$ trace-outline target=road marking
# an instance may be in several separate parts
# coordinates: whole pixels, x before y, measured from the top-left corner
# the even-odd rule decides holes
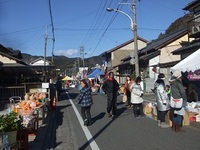
[[[89,143],[92,150],[100,150],[100,149],[97,144],[93,138],[92,134],[90,132],[87,127],[83,125],[83,121],[81,116],[73,102],[68,93],[68,92],[65,93],[68,95],[70,103],[71,103],[72,107],[73,108],[75,113],[82,128]]]

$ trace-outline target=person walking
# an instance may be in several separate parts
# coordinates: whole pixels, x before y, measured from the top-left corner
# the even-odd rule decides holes
[[[86,126],[90,126],[92,124],[91,119],[91,112],[90,112],[92,104],[93,104],[93,100],[91,94],[91,87],[89,86],[87,81],[85,80],[87,79],[84,79],[80,81],[80,83],[82,87],[81,91],[80,89],[80,94],[79,94],[77,102],[78,104],[81,108],[81,112],[82,118],[84,122],[85,127]]]
[[[131,93],[130,86],[131,86],[133,82],[129,74],[126,78],[126,81],[124,85],[124,94],[125,94],[127,98],[127,103],[126,101],[127,104],[126,105],[129,109],[131,106]]]
[[[170,127],[165,121],[165,117],[169,109],[170,109],[169,104],[169,98],[165,89],[165,81],[164,83],[165,75],[162,73],[161,72],[158,76],[158,78],[155,83],[154,86],[156,100],[157,106],[157,116],[158,126],[163,127],[161,128],[166,128]]]
[[[178,109],[170,107],[170,119],[172,122],[172,127],[171,125],[172,130],[175,130],[176,132],[180,132],[181,130],[182,125],[183,121],[183,117],[185,113],[185,111],[184,107],[186,106],[187,102],[187,98],[186,94],[182,81],[182,75],[180,71],[175,71],[172,76],[170,80],[169,80],[171,88],[171,98],[177,99],[181,99],[181,97],[183,101],[182,106],[180,109]]]
[[[141,88],[140,81],[141,83],[141,79],[142,78],[138,77],[134,80],[136,81],[131,85],[130,90],[131,88],[131,102],[133,105],[133,109],[134,117],[139,119],[140,117],[144,118],[145,116],[144,112],[143,111],[143,100],[142,95],[143,97],[143,92]]]
[[[113,120],[116,116],[116,112],[117,108],[116,103],[118,94],[119,86],[118,82],[116,81],[114,77],[114,73],[113,72],[109,72],[108,77],[104,82],[102,86],[102,90],[106,93],[104,94],[107,94],[107,116],[110,118],[112,116]],[[112,111],[112,115],[111,115],[111,111]]]
[[[58,100],[60,98],[62,90],[62,82],[60,77],[58,77],[55,85],[57,93]]]

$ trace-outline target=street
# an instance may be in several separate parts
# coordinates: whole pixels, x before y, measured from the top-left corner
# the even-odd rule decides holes
[[[199,128],[188,126],[183,127],[184,132],[178,133],[171,131],[171,128],[161,128],[157,126],[157,122],[150,118],[144,118],[138,119],[134,118],[132,109],[127,109],[121,101],[122,97],[118,95],[117,117],[114,121],[106,116],[106,95],[98,93],[99,94],[93,94],[94,99],[94,103],[91,109],[93,124],[87,127],[83,126],[83,122],[80,115],[80,108],[76,105],[76,101],[79,91],[75,88],[71,88],[62,94],[62,98],[57,102],[57,110],[58,112],[56,122],[56,135],[57,136],[53,137],[55,142],[54,149],[85,150],[99,150],[97,149],[106,150],[119,150],[123,149],[127,150],[131,149],[138,150],[167,150],[171,149],[178,150],[200,150],[200,141],[199,143],[200,132]]]

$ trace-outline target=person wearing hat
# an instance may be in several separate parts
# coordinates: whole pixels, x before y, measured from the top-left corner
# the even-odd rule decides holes
[[[173,99],[178,99],[182,98],[183,99],[183,103],[181,108],[179,109],[177,109],[170,107],[170,119],[172,122],[172,127],[171,125],[172,130],[175,130],[176,132],[180,132],[181,130],[183,119],[183,117],[185,113],[184,105],[185,107],[187,103],[187,98],[186,94],[182,81],[182,76],[181,71],[174,71],[170,80],[169,80],[171,87],[171,97],[175,98]],[[178,122],[176,121],[177,119],[179,120]]]
[[[161,72],[158,76],[158,78],[155,83],[154,86],[155,94],[157,105],[157,114],[158,126],[163,127],[161,128],[166,128],[170,127],[165,121],[165,117],[169,109],[170,109],[169,104],[169,98],[165,89],[165,81],[164,83],[165,75],[162,73]]]
[[[155,83],[154,86],[156,99],[157,105],[157,112],[158,122],[158,126],[163,127],[161,128],[166,128],[170,127],[165,121],[165,117],[169,109],[169,97],[168,97],[166,92],[165,89],[165,84],[164,79],[165,81],[165,75],[162,73],[161,72],[158,76],[158,78]]]

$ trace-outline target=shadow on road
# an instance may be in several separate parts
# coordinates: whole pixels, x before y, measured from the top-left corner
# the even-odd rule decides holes
[[[92,118],[94,124],[97,120],[103,119],[102,118],[104,117],[106,113],[104,112],[102,112],[96,116]]]

